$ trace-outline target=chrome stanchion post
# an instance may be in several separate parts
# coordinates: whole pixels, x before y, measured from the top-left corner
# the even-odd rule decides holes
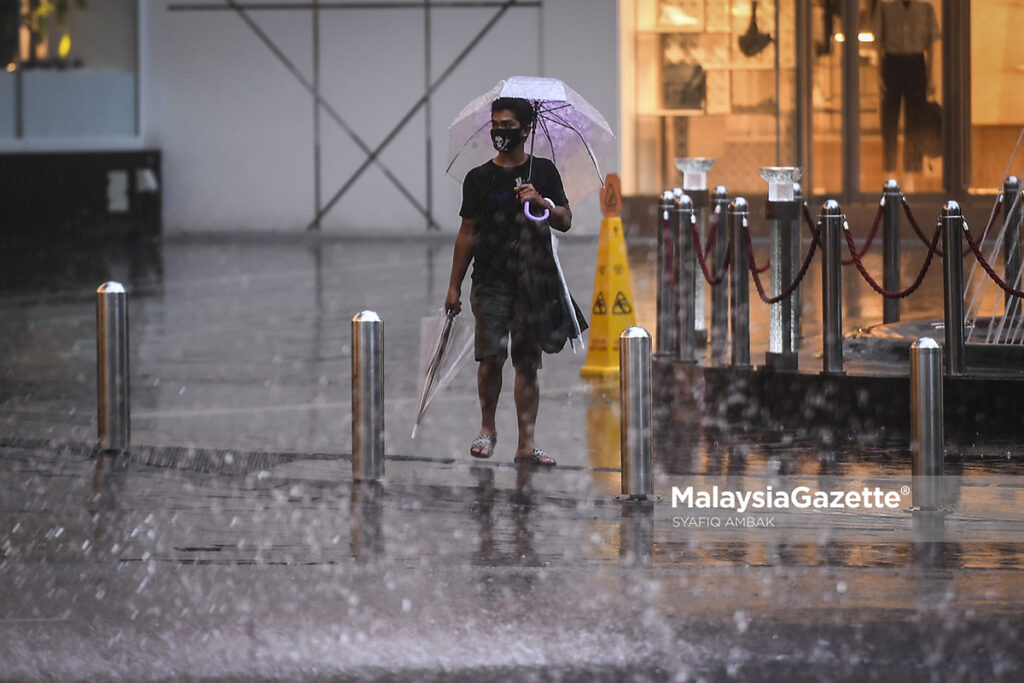
[[[944,453],[943,416],[942,353],[938,343],[932,338],[919,338],[911,347],[910,361],[911,409],[911,438],[913,507],[922,510],[935,510],[938,506]]]
[[[110,281],[97,288],[97,407],[99,448],[103,451],[126,452],[130,446],[130,394],[128,320],[126,291],[121,283]]]
[[[658,269],[657,292],[657,346],[656,350],[659,355],[674,355],[677,345],[676,324],[676,310],[672,263],[674,252],[674,239],[672,227],[672,218],[675,204],[674,195],[671,190],[665,190],[658,207]]]
[[[712,287],[711,296],[711,354],[713,360],[721,360],[725,355],[728,343],[729,310],[728,291],[728,280],[724,278],[719,284]],[[712,199],[714,218],[717,222],[711,262],[714,275],[722,272],[727,259],[728,238],[727,215],[729,204],[727,189],[721,185],[716,187]]]
[[[619,346],[621,418],[620,426],[621,492],[624,497],[636,500],[645,500],[653,495],[652,408],[652,368],[650,335],[644,328],[633,326],[621,333]]]
[[[732,334],[731,364],[735,367],[750,367],[749,316],[749,285],[748,262],[745,230],[748,226],[749,214],[747,201],[742,197],[738,197],[730,204],[727,216],[728,231],[732,237],[733,246],[730,273],[730,314]]]
[[[833,200],[828,200],[823,206],[819,222],[822,242],[822,291],[823,373],[832,374],[840,374],[844,372],[843,359],[841,269],[840,231],[845,229],[844,220],[839,204]]]
[[[791,242],[791,262],[794,274],[798,272],[801,263],[802,241],[802,210],[804,203],[801,184],[794,182],[793,187],[795,210],[792,223]],[[797,285],[794,289],[790,298],[792,303],[791,310],[791,320],[792,348],[795,353],[799,350],[802,334],[801,319],[802,309],[801,294],[802,286]]]
[[[675,288],[677,346],[674,358],[685,363],[695,363],[695,325],[694,252],[692,229],[695,220],[693,205],[689,195],[680,194],[675,197],[674,231],[675,235],[674,241],[676,249],[673,260],[675,269]]]
[[[893,292],[900,290],[900,212],[902,200],[902,193],[896,180],[891,178],[884,183],[882,199],[883,205],[883,285],[886,290]],[[883,297],[883,322],[891,323],[900,321],[900,306],[899,299]]]
[[[694,157],[676,159],[676,166],[683,174],[683,190],[691,199],[697,224],[698,234],[703,242],[708,237],[709,207],[709,195],[707,181],[707,175],[717,161],[712,158]],[[694,263],[694,295],[695,299],[694,318],[695,344],[699,347],[707,346],[707,284],[699,268],[699,264]]]
[[[964,328],[962,241],[962,232],[964,228],[964,221],[959,204],[951,200],[944,205],[940,221],[942,232],[942,244],[944,256],[944,288],[945,366],[947,375],[964,375],[966,367]]]
[[[352,467],[354,480],[376,481],[384,476],[384,398],[383,341],[382,321],[377,313],[368,310],[355,315],[352,320]]]
[[[1020,288],[1021,268],[1021,262],[1019,246],[1022,211],[1021,202],[1021,185],[1019,179],[1014,176],[1008,176],[1004,181],[1001,199],[1006,211],[1006,230],[1004,244],[1004,280],[1015,288]],[[1018,298],[1005,292],[1004,316],[1012,321],[1020,311],[1020,302]]]
[[[771,242],[770,265],[771,296],[777,296],[794,281],[797,270],[793,257],[793,228],[795,220],[799,217],[799,204],[795,201],[794,183],[802,175],[802,170],[794,167],[769,167],[760,169],[761,176],[769,182],[767,216],[770,220],[770,238]],[[766,364],[778,370],[794,371],[798,366],[798,357],[793,342],[794,292],[779,302],[770,305],[769,350],[766,354]]]

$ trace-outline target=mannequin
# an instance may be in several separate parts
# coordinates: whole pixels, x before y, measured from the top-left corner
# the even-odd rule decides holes
[[[902,167],[906,175],[904,182],[906,189],[914,189],[915,176],[922,170],[922,140],[924,109],[928,96],[934,94],[934,43],[941,37],[933,6],[925,0],[881,0],[876,7],[874,18],[874,32],[881,54],[880,74],[881,90],[881,122],[883,146],[883,170],[889,172],[896,171],[897,143],[900,108],[903,104],[905,141]]]

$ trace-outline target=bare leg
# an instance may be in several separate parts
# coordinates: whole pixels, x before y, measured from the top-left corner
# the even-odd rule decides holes
[[[485,434],[496,438],[496,429],[495,418],[497,405],[502,387],[502,372],[505,359],[500,357],[489,357],[479,362],[478,371],[478,392],[481,411],[481,427],[480,434]]]
[[[517,368],[515,376],[514,397],[517,413],[519,435],[516,455],[528,455],[535,447],[534,435],[540,397],[537,370],[533,368]]]

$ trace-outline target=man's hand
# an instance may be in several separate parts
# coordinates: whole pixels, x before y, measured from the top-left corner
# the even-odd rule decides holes
[[[460,289],[454,288],[449,288],[444,304],[444,310],[447,312],[452,312],[457,315],[457,314],[461,313],[461,293]]]
[[[544,199],[532,184],[526,183],[515,188],[519,201],[523,204],[529,202],[534,206],[539,206],[546,207],[547,203]]]

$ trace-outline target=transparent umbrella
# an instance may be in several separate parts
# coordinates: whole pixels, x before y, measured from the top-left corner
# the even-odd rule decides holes
[[[438,391],[449,383],[467,359],[473,343],[473,330],[471,325],[459,318],[457,314],[441,311],[436,315],[422,318],[420,330],[420,360],[421,378],[417,416],[412,432],[414,439],[431,401]]]
[[[491,103],[498,97],[519,97],[531,102],[538,117],[529,146],[531,154],[550,159],[559,170],[566,196],[570,203],[578,201],[603,185],[604,175],[601,169],[606,167],[614,148],[614,134],[604,117],[581,96],[558,79],[534,77],[511,76],[468,104],[449,127],[449,156],[446,171],[461,183],[468,171],[492,158],[494,153],[490,138]]]

